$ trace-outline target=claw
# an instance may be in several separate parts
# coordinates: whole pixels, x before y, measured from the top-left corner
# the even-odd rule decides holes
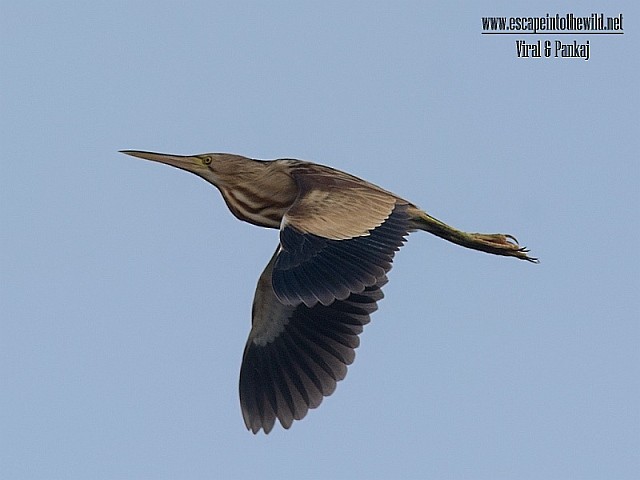
[[[512,235],[508,234],[504,234],[504,236],[508,239],[512,240],[516,246],[517,245],[519,244],[517,238]]]
[[[484,234],[476,233],[470,235],[475,239],[476,247],[471,247],[498,255],[511,256],[534,263],[539,263],[538,259],[534,257],[530,257],[526,254],[530,251],[525,247],[520,247],[517,240],[513,235],[507,234]]]

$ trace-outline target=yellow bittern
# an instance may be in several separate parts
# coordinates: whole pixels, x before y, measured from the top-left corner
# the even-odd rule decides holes
[[[254,433],[262,429],[269,434],[277,418],[284,428],[289,428],[294,420],[301,420],[310,409],[318,407],[325,396],[331,395],[353,361],[361,332],[383,296],[381,288],[386,282],[395,252],[402,246],[410,232],[423,230],[461,246],[497,255],[510,256],[536,263],[511,235],[468,233],[453,228],[429,215],[412,203],[369,182],[330,167],[292,159],[262,161],[231,154],[217,153],[187,156],[125,150],[124,154],[170,165],[195,174],[217,187],[231,212],[239,219],[256,225],[280,230],[279,245],[258,281],[252,308],[252,325],[243,355],[239,387],[241,408],[246,427]]]

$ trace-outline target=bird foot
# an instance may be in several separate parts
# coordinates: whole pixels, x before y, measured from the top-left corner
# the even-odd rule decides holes
[[[506,256],[511,256],[534,263],[540,263],[537,258],[528,256],[528,249],[519,245],[517,240],[514,236],[507,234],[490,234],[473,233],[469,234],[473,238],[474,248],[489,253]]]

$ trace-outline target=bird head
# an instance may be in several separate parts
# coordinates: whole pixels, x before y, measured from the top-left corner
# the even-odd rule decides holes
[[[244,177],[246,173],[255,171],[257,166],[260,162],[238,155],[222,153],[208,153],[188,156],[158,153],[144,151],[128,150],[123,150],[120,152],[134,157],[166,164],[192,173],[201,177],[219,188],[223,188],[229,186],[240,178]]]

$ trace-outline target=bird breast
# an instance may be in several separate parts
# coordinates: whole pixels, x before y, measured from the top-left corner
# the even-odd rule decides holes
[[[270,228],[279,228],[284,215],[297,198],[298,189],[294,180],[288,173],[280,170],[266,169],[262,175],[245,179],[229,188],[220,188],[221,192],[231,212],[239,219],[255,225]]]

